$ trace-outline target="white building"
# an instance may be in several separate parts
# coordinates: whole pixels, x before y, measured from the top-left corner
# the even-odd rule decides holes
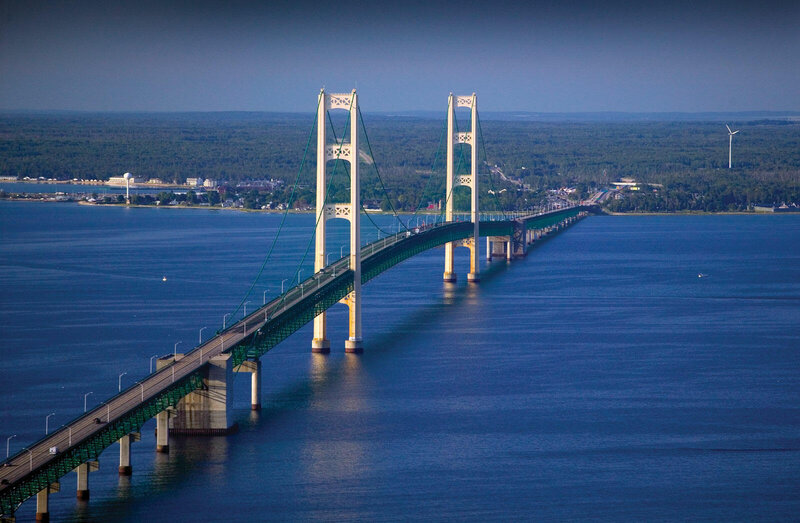
[[[116,186],[122,186],[122,187],[126,186],[126,180],[124,176],[113,176],[107,181],[107,185]],[[133,175],[129,179],[130,184],[133,185],[135,181]]]

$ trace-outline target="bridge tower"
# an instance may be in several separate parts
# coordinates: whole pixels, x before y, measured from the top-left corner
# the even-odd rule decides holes
[[[326,220],[337,218],[347,219],[350,223],[350,255],[349,265],[354,274],[353,291],[341,301],[349,307],[349,337],[345,344],[345,352],[358,353],[363,352],[361,325],[361,265],[360,242],[360,177],[358,163],[358,135],[359,127],[358,98],[355,90],[345,94],[328,94],[322,89],[319,95],[317,127],[316,229],[315,242],[315,271],[321,271],[326,265]],[[327,162],[331,160],[347,161],[350,165],[351,198],[349,203],[326,203],[328,175]],[[335,109],[349,110],[350,116],[350,132],[349,143],[342,137],[342,144],[327,144],[327,112]],[[326,313],[324,312],[314,318],[314,337],[312,341],[312,353],[330,353],[330,343],[326,334]]]
[[[446,202],[446,218],[448,222],[453,220],[453,188],[464,185],[471,189],[471,220],[474,225],[473,238],[464,240],[458,244],[470,247],[470,270],[467,281],[476,282],[480,281],[478,254],[479,227],[477,157],[477,98],[475,92],[470,96],[454,96],[451,92],[448,99],[447,133]],[[455,176],[454,155],[454,148],[455,144],[469,144],[471,151],[471,174]],[[467,132],[460,132],[454,133],[455,109],[460,107],[467,107],[471,109],[471,130]],[[457,278],[454,269],[454,263],[453,252],[458,242],[450,242],[445,245],[445,265],[443,277],[445,282],[455,282]]]

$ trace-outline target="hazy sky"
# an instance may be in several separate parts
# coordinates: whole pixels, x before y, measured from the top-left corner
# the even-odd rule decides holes
[[[800,110],[800,4],[797,0],[737,2],[603,1],[504,2],[500,1],[288,1],[139,1],[125,2],[0,0],[0,109],[135,110],[162,111],[208,110],[314,111],[318,91],[345,92],[357,86],[363,111],[439,110],[445,107],[447,94],[477,92],[482,111],[689,111]]]

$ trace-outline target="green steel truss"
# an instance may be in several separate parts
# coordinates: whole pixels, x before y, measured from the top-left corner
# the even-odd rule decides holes
[[[103,450],[129,433],[138,431],[145,422],[167,408],[176,405],[180,399],[203,386],[203,369],[202,367],[108,424],[98,432],[77,443],[46,464],[33,470],[19,481],[0,491],[0,515],[11,516],[20,504],[83,463],[97,459]],[[353,271],[343,270],[324,285],[311,289],[301,300],[273,315],[260,329],[225,351],[233,354],[233,365],[238,366],[245,360],[260,357],[321,313],[340,301],[353,290]],[[401,262],[422,252],[449,242],[468,238],[473,234],[472,222],[457,222],[427,229],[415,234],[411,234],[373,252],[368,245],[362,249],[362,284]],[[514,236],[518,242],[524,237],[520,231],[548,227],[579,214],[583,208],[574,208],[523,220],[486,221],[479,224],[481,236]],[[25,451],[21,451],[10,460],[20,463]]]
[[[169,407],[176,405],[180,399],[203,385],[202,369],[193,373],[175,382],[155,396],[138,405],[129,412],[105,425],[101,430],[78,442],[41,467],[34,469],[19,481],[2,491],[0,495],[0,513],[5,516],[11,515],[21,503],[45,488],[83,463],[96,460],[104,450],[127,434],[139,431],[144,423]],[[24,467],[28,464],[23,451],[15,456],[17,466]]]

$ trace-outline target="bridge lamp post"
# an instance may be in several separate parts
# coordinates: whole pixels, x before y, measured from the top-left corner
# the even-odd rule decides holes
[[[158,356],[159,355],[154,355],[150,357],[150,371],[151,375],[153,371],[153,359],[157,358]]]
[[[224,315],[223,320],[223,331],[226,327],[226,323],[227,317],[231,315],[231,313],[228,313]]]
[[[281,283],[281,294],[285,293],[284,292],[284,285],[288,278],[287,279],[283,279]]]
[[[251,302],[250,301],[246,301],[243,306],[243,317],[245,317],[247,316],[246,312],[247,308],[247,304]]]
[[[121,392],[121,382],[122,376],[126,375],[128,373],[126,372],[122,372],[118,377],[118,392]]]
[[[142,383],[140,382],[135,382],[140,386],[141,396],[141,401],[144,402],[144,387]]]
[[[17,436],[16,434],[13,435],[7,438],[7,448],[6,459],[8,459],[10,454],[10,440]]]
[[[89,395],[93,394],[93,392],[89,392],[85,394],[84,395],[84,413],[87,412],[87,399]]]
[[[263,292],[263,305],[266,305],[266,294],[267,292],[266,288]]]
[[[177,342],[174,345],[174,359],[178,358],[177,357],[177,347],[181,342],[182,344],[182,340]]]
[[[55,415],[54,411],[53,413],[48,414],[46,417],[46,436],[49,432],[49,418]]]
[[[197,343],[201,344],[202,342],[202,332],[208,327],[202,327],[199,332],[199,342]]]
[[[343,251],[344,245],[340,246],[340,258],[343,258]]]

